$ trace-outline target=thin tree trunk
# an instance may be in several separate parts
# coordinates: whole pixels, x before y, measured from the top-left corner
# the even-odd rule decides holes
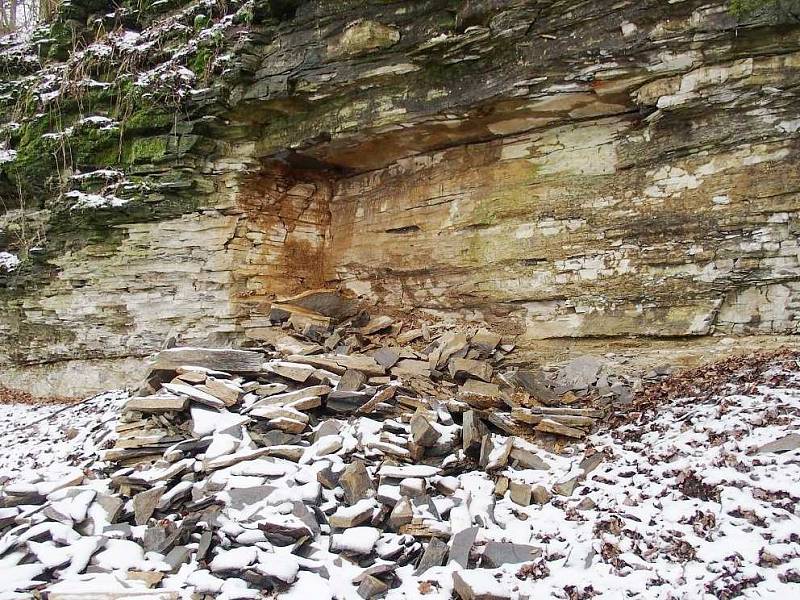
[[[57,0],[39,0],[39,20],[45,22],[49,22],[52,18],[55,12]]]
[[[0,0],[0,33],[5,33],[9,31],[9,26],[7,9],[5,0]]]

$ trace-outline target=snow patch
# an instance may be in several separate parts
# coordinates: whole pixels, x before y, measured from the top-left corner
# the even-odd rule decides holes
[[[112,195],[106,196],[98,194],[86,193],[76,190],[65,193],[65,197],[74,200],[70,210],[90,209],[111,208],[118,208],[128,203],[128,199],[122,199]]]
[[[17,255],[7,252],[0,252],[0,271],[11,272],[18,268],[20,264],[20,260]]]

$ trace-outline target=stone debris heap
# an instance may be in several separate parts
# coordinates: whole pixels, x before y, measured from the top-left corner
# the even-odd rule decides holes
[[[665,383],[646,403],[673,393],[683,400],[661,405],[645,418],[551,450],[499,429],[488,416],[497,415],[542,442],[562,439],[513,418],[516,409],[477,408],[467,402],[413,394],[400,378],[380,384],[363,372],[356,387],[347,367],[311,365],[253,351],[176,348],[161,352],[139,396],[104,394],[69,409],[82,413],[81,452],[65,432],[65,446],[77,448],[64,463],[33,465],[13,479],[0,472],[0,597],[63,600],[276,598],[280,600],[356,600],[373,597],[490,600],[548,597],[590,598],[598,592],[640,597],[654,585],[667,596],[689,562],[697,575],[683,583],[696,595],[724,597],[739,585],[762,582],[765,594],[785,594],[798,581],[795,560],[799,394],[796,355],[761,360],[761,379],[753,379],[749,360],[725,379],[728,397],[711,399],[684,394],[699,374]],[[764,528],[748,526],[752,514],[764,515]],[[697,533],[698,521],[704,527],[737,535]],[[119,418],[109,418],[108,405],[124,407]],[[702,515],[675,519],[664,529],[664,515]],[[39,443],[55,443],[53,435],[41,435]],[[314,361],[342,360],[316,354]],[[731,459],[745,470],[730,469]]]
[[[352,335],[329,329],[318,345],[308,342],[318,324],[304,327],[303,339],[289,336],[296,315],[287,314],[271,351],[171,347],[157,354],[144,384],[126,403],[116,426],[116,438],[90,472],[77,470],[60,480],[5,486],[0,497],[0,559],[17,561],[29,589],[47,586],[52,598],[79,597],[98,586],[105,592],[145,588],[156,598],[178,598],[176,589],[189,589],[199,596],[245,598],[302,584],[302,590],[328,589],[346,578],[360,597],[373,598],[402,583],[397,571],[409,565],[419,582],[429,568],[455,561],[462,569],[453,574],[452,587],[463,600],[507,598],[510,592],[474,570],[533,561],[543,549],[510,542],[495,518],[495,498],[520,508],[549,502],[553,494],[570,496],[578,483],[603,460],[591,451],[564,470],[562,458],[541,449],[584,437],[601,415],[597,409],[555,405],[552,389],[538,373],[502,368],[503,359],[514,349],[486,328],[435,335],[426,327],[390,336],[406,346],[375,344],[376,334],[394,327],[389,317],[370,318]],[[526,472],[560,470],[550,486],[530,484]],[[359,338],[359,351],[343,352],[348,340]],[[567,365],[568,373],[586,368]]]

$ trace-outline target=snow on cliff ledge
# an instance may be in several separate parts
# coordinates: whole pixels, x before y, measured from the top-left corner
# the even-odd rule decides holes
[[[18,267],[20,263],[20,259],[14,254],[5,251],[0,253],[0,271],[10,272],[14,270]]]

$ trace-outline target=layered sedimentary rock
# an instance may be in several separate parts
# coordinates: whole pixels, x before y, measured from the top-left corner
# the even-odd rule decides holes
[[[3,88],[15,103],[26,90],[37,107],[9,113],[0,174],[6,225],[33,218],[42,237],[35,247],[6,232],[0,249],[23,258],[21,265],[0,274],[0,360],[12,369],[77,360],[118,360],[151,352],[171,338],[181,343],[222,344],[260,338],[271,300],[311,288],[340,286],[389,312],[427,309],[449,315],[488,320],[528,348],[631,337],[643,344],[687,336],[791,334],[797,333],[800,274],[797,228],[800,26],[736,21],[723,3],[503,1],[285,2],[231,3],[227,15],[205,2],[142,10],[96,8],[112,34],[95,38],[90,14],[79,34],[114,51],[50,52],[48,57],[30,58],[22,48]],[[77,70],[88,61],[87,80],[108,84],[88,102],[76,102],[71,90],[60,89],[61,122],[52,119],[46,74]],[[130,72],[132,100],[111,82]],[[57,156],[51,164],[33,159],[42,146]]]

